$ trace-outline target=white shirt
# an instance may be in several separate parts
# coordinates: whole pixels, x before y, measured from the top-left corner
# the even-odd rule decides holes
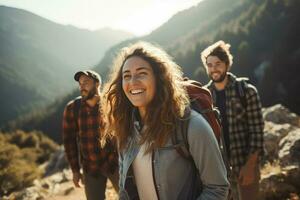
[[[141,145],[140,150],[132,164],[133,168],[133,171],[138,191],[139,196],[141,200],[158,200],[157,195],[155,189],[152,170],[152,154],[151,152],[144,155],[145,149],[145,144]]]

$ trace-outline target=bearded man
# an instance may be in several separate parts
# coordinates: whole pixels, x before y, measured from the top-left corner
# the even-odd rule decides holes
[[[215,106],[219,108],[221,116],[225,147],[231,168],[229,179],[231,183],[231,195],[230,199],[239,200],[258,199],[260,174],[259,169],[259,161],[263,155],[263,132],[264,124],[262,116],[261,102],[256,88],[249,82],[247,78],[239,78],[228,71],[231,69],[233,57],[229,50],[230,45],[222,41],[218,41],[205,49],[200,55],[208,76],[212,80],[205,86],[211,91]]]
[[[81,95],[67,104],[64,111],[63,120],[63,140],[66,156],[71,168],[73,175],[73,182],[76,187],[80,187],[80,180],[84,187],[87,200],[98,200],[105,199],[105,193],[107,178],[110,179],[116,190],[118,190],[118,160],[116,148],[111,142],[106,143],[105,148],[100,146],[101,135],[104,125],[102,120],[102,116],[100,104],[100,95],[101,77],[97,72],[90,70],[85,70],[77,72],[74,76],[74,79],[78,82]]]

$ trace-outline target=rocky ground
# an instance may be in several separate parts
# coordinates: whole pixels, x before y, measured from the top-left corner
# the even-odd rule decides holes
[[[3,198],[3,200],[86,200],[84,193],[84,187],[79,188],[75,188],[72,182],[72,177],[71,170],[65,169],[61,172],[59,172],[44,178],[44,179],[35,181],[33,186],[25,189],[25,190],[12,194],[8,197]],[[111,183],[107,182],[106,199],[110,200],[114,200],[118,199],[118,196],[113,188]]]
[[[276,105],[274,106],[263,110],[265,122],[264,138],[265,140],[266,158],[262,166],[261,175],[261,184],[260,188],[262,195],[261,199],[270,200],[299,200],[300,188],[300,171],[299,167],[300,157],[300,117],[291,112],[281,105]],[[46,172],[46,176],[44,179],[35,181],[33,186],[22,191],[13,193],[8,197],[3,198],[3,200],[85,200],[83,188],[74,188],[74,187],[71,181],[71,173],[64,158],[63,150],[62,149],[52,156],[52,159],[45,168]],[[119,198],[109,182],[106,193],[106,199],[112,200]]]
[[[266,154],[266,163],[263,167],[261,173],[262,176],[260,188],[264,199],[269,200],[284,200],[288,199],[293,200],[299,200],[300,188],[300,171],[299,167],[300,161],[300,117],[293,113],[281,105],[276,105],[266,109],[264,109],[263,113],[265,121],[265,126],[264,135]]]

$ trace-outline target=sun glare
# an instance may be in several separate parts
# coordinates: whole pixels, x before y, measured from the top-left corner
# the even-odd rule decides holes
[[[130,0],[126,1],[114,0],[107,1],[101,0],[91,0],[87,1],[81,0],[53,0],[48,2],[37,0],[29,0],[25,1],[13,0],[0,0],[0,5],[2,5],[24,9],[58,23],[71,25],[90,30],[95,30],[106,27],[109,27],[130,32],[139,36],[144,35],[149,33],[163,24],[175,14],[180,11],[198,4],[202,0]]]

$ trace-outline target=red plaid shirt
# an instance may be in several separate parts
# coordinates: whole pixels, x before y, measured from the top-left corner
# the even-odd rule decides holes
[[[78,115],[78,129],[74,117],[74,100],[69,102],[65,108],[63,118],[63,141],[66,155],[70,165],[73,172],[79,172],[80,168],[79,159],[80,154],[80,159],[83,169],[84,170],[89,173],[97,173],[105,171],[113,171],[115,166],[117,166],[117,152],[111,148],[107,148],[101,149],[100,144],[100,128],[102,123],[99,108],[99,104],[91,108],[85,101],[81,100],[81,104],[80,109]],[[78,139],[78,145],[76,144]]]

